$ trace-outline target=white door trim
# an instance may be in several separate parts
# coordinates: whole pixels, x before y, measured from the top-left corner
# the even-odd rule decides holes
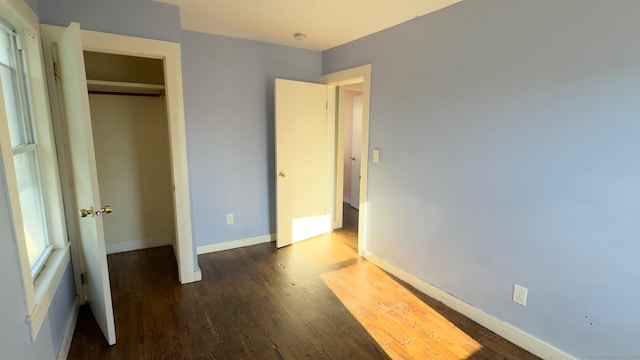
[[[184,284],[200,280],[200,271],[196,268],[192,235],[186,147],[186,142],[182,80],[181,55],[180,44],[170,42],[104,33],[85,30],[81,30],[84,50],[107,53],[163,59],[164,63],[165,89],[170,138],[172,175],[174,188],[174,201],[176,240],[174,247],[178,264],[179,281]],[[56,82],[53,76],[53,56],[51,44],[56,42],[64,28],[50,25],[41,25],[44,48],[45,64],[47,71],[47,78],[50,88],[51,103],[54,116],[60,119],[61,110],[57,101]],[[63,150],[60,157],[67,157]],[[80,265],[74,262],[74,269]],[[56,137],[61,133],[56,130]],[[78,217],[74,216],[73,221]]]
[[[362,83],[363,99],[362,135],[361,148],[361,170],[360,199],[358,227],[358,255],[363,256],[364,254],[367,236],[366,230],[367,208],[367,203],[369,140],[369,119],[370,99],[371,77],[371,64],[361,66],[329,74],[323,76],[323,82],[335,91],[335,87],[348,85],[356,83]],[[344,171],[343,166],[338,166],[338,160],[334,167],[334,183],[335,205],[333,211],[335,220],[335,215],[342,212],[342,189],[336,190],[336,184],[341,183]],[[336,105],[335,101],[328,101],[328,112],[334,123],[337,121],[336,114]],[[335,150],[337,145],[335,142],[331,148]],[[338,141],[339,136],[334,138],[334,141]]]

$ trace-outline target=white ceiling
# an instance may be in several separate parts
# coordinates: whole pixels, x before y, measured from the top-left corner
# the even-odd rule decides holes
[[[162,2],[180,6],[182,29],[285,45],[315,50],[324,50],[340,45],[443,8],[463,0],[237,0],[156,0]],[[306,40],[301,41],[294,39],[293,34],[298,32],[307,34]]]

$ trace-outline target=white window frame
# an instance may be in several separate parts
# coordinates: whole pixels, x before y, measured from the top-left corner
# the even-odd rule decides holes
[[[4,98],[0,87],[0,148],[12,218],[14,234],[18,252],[25,302],[27,311],[25,322],[29,326],[32,342],[36,339],[62,277],[70,262],[70,253],[61,190],[54,135],[47,92],[41,47],[38,18],[23,0],[0,0],[0,12],[4,20],[14,27],[21,39],[25,60],[26,79],[33,120],[33,134],[37,140],[39,149],[38,156],[50,237],[50,243],[53,247],[53,251],[40,272],[33,279],[28,257],[16,178],[5,110]]]

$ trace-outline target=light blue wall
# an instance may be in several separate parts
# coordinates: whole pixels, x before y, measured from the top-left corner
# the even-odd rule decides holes
[[[640,3],[634,0],[604,2],[596,0],[530,1],[485,0],[466,2],[323,53],[324,74],[364,64],[372,63],[370,148],[381,148],[381,163],[369,165],[368,250],[451,294],[581,359],[591,354],[638,354],[640,299],[640,240],[640,162],[640,48],[638,44]],[[529,288],[529,302],[526,308],[510,302],[514,282]]]
[[[180,23],[179,8],[173,5],[164,4],[148,0],[40,0],[39,4],[40,23],[45,24],[66,26],[71,22],[78,22],[83,29],[175,42],[180,42]]]
[[[320,52],[187,31],[182,32],[182,44],[183,78],[192,210],[194,237],[198,246],[266,234],[275,233],[275,197],[273,105],[273,83],[275,78],[282,78],[314,82],[321,81],[322,56]],[[225,216],[228,212],[235,214],[235,225],[227,225]]]
[[[6,192],[5,179],[2,162],[0,160],[0,240],[0,294],[0,347],[1,351],[0,358],[5,359],[54,359],[57,355],[66,330],[66,326],[72,315],[75,296],[75,291],[71,266],[67,267],[36,341],[32,343],[30,338],[29,329],[25,322],[28,313],[25,305],[16,245]]]

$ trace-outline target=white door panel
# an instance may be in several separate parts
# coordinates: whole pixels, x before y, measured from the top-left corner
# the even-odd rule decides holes
[[[79,220],[80,239],[84,260],[88,291],[87,295],[90,308],[108,343],[112,346],[116,341],[114,320],[103,227],[96,165],[91,123],[80,27],[77,23],[72,23],[62,36],[58,44],[58,56],[68,135],[71,158],[72,177],[77,209],[92,209],[91,214]]]
[[[332,185],[330,177],[329,148],[328,144],[327,93],[327,85],[275,79],[275,117],[276,157],[277,247],[281,247],[331,231]]]

